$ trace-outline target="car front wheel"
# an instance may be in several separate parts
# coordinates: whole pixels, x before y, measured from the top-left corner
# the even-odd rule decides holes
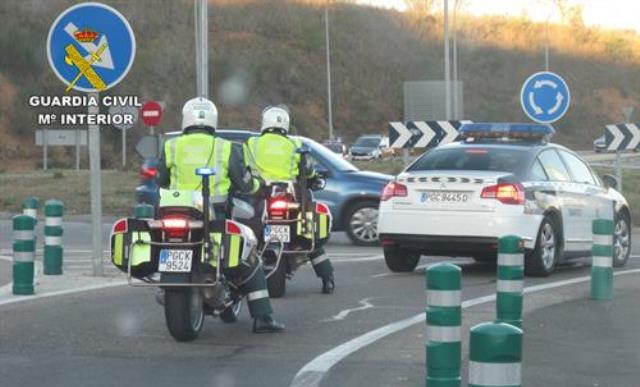
[[[628,216],[624,213],[617,213],[615,221],[613,246],[614,250],[613,263],[613,267],[623,267],[626,263],[628,261],[631,249],[631,242],[630,221]]]
[[[525,268],[526,274],[533,276],[546,277],[554,272],[560,255],[560,240],[557,226],[551,217],[545,217],[540,227],[536,241],[535,249],[527,253],[525,261]]]

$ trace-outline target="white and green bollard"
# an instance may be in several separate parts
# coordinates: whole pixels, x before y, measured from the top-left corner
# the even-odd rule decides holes
[[[508,235],[500,238],[498,244],[497,288],[496,303],[497,321],[507,323],[522,328],[523,299],[524,259],[524,251],[523,240],[520,236]]]
[[[521,379],[522,343],[523,333],[521,329],[510,324],[489,322],[479,324],[471,328],[470,332],[469,376],[469,387],[521,387]]]
[[[595,219],[592,224],[593,241],[592,250],[592,263],[590,289],[591,300],[613,300],[613,242],[614,224],[612,220],[606,219]]]
[[[14,238],[13,245],[13,266],[12,270],[13,282],[12,290],[14,295],[31,295],[35,293],[34,284],[35,239],[34,231],[36,219],[28,215],[17,215],[12,218]]]
[[[26,198],[22,205],[23,211],[23,215],[31,216],[35,219],[37,224],[37,212],[40,205],[39,199],[36,197],[31,196],[27,198]]]
[[[57,200],[48,200],[45,204],[45,226],[44,230],[45,240],[43,264],[45,275],[62,275],[63,253],[62,239],[63,233],[62,218],[64,210],[64,206],[62,202]]]
[[[427,328],[426,337],[426,387],[459,387],[461,382],[460,370],[461,366],[461,268],[448,262],[431,265],[426,271],[426,296],[427,300],[426,317]]]

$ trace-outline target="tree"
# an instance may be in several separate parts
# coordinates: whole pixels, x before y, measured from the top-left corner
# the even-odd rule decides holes
[[[550,0],[553,5],[557,8],[560,14],[562,22],[570,25],[576,27],[584,25],[583,15],[584,11],[584,4],[573,1],[567,0]]]
[[[428,15],[433,13],[437,5],[441,4],[441,0],[404,0],[404,4],[405,3],[409,11],[415,13],[424,15]]]

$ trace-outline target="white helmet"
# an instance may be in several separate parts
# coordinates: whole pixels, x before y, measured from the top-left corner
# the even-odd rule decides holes
[[[214,103],[207,99],[202,97],[197,97],[186,102],[182,110],[182,128],[183,132],[186,128],[193,127],[207,127],[214,130],[217,128],[218,122],[218,112]]]
[[[261,131],[264,132],[265,130],[274,129],[279,130],[285,133],[285,134],[289,132],[290,124],[290,119],[289,114],[285,106],[271,106],[264,109],[262,115]]]

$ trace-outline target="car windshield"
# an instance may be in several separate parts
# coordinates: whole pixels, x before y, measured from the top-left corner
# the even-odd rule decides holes
[[[326,147],[318,143],[313,140],[303,137],[302,139],[305,145],[309,146],[313,151],[316,154],[327,162],[331,164],[331,166],[337,170],[344,172],[358,171],[358,169],[350,163],[330,150]]]
[[[456,148],[451,148],[435,149],[426,153],[408,168],[407,171],[453,170],[497,171],[510,172],[515,172],[520,168],[527,158],[527,153],[525,150],[501,148],[479,147],[460,147]]]
[[[363,137],[358,139],[354,145],[354,146],[359,147],[376,147],[380,144],[380,140],[379,138],[371,137]]]

